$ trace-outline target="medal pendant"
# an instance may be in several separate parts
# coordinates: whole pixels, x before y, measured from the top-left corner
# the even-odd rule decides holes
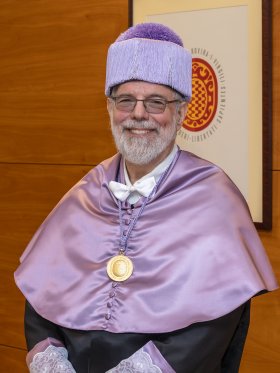
[[[126,256],[122,254],[115,256],[111,258],[107,264],[107,273],[109,277],[110,278],[115,281],[120,282],[127,280],[131,275],[133,271],[133,264],[131,260]]]

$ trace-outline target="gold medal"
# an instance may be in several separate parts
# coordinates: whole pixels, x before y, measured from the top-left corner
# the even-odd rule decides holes
[[[115,281],[120,282],[127,280],[131,275],[133,271],[133,264],[131,260],[126,256],[122,254],[120,254],[111,258],[107,264],[107,273],[110,278]]]

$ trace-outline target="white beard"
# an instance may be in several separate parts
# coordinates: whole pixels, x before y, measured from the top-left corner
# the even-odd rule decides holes
[[[174,117],[174,122],[169,126],[164,128],[153,121],[142,121],[128,120],[122,123],[122,125],[116,125],[111,121],[111,129],[117,149],[128,162],[139,165],[144,165],[148,164],[155,159],[175,140],[177,131],[176,121]],[[152,140],[148,137],[140,137],[134,136],[127,131],[126,128],[148,129],[151,128],[156,129]]]

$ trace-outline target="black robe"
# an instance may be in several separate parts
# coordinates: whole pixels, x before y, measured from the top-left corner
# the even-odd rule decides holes
[[[49,337],[56,338],[64,344],[69,354],[69,359],[77,373],[103,373],[117,365],[120,361],[129,357],[148,342],[152,340],[163,356],[177,373],[238,373],[242,353],[249,325],[250,311],[250,300],[248,302],[226,315],[214,320],[193,324],[186,328],[167,333],[156,334],[112,333],[104,331],[84,331],[74,330],[59,326],[43,318],[35,312],[31,305],[27,301],[25,316],[25,330],[28,350],[32,349],[37,343]]]

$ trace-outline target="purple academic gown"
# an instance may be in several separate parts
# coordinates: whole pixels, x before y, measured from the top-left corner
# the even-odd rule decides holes
[[[21,258],[21,264],[15,274],[16,283],[27,299],[26,318],[26,336],[29,350],[40,340],[50,337],[63,341],[69,353],[69,358],[77,372],[103,372],[115,366],[150,341],[158,348],[164,358],[177,373],[195,373],[237,372],[248,327],[250,299],[257,294],[277,288],[277,284],[267,257],[253,224],[245,201],[238,189],[219,167],[180,149],[155,194],[150,197],[130,236],[126,254],[134,264],[133,276],[123,282],[113,282],[106,274],[107,261],[119,252],[120,230],[120,214],[125,227],[138,212],[143,200],[132,206],[124,202],[119,216],[118,204],[107,185],[112,180],[124,180],[121,156],[117,155],[103,162],[93,169],[64,196],[37,231]]]

